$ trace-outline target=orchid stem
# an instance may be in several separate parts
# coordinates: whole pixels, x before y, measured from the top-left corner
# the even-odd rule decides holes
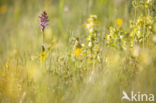
[[[44,30],[42,33],[42,45],[44,45]]]

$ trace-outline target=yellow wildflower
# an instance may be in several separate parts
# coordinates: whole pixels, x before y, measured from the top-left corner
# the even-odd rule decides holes
[[[74,53],[75,56],[77,57],[81,55],[82,53],[82,49],[80,48],[75,48]]]
[[[109,35],[107,34],[103,35],[105,36],[104,39],[109,39]]]
[[[90,54],[90,51],[87,51],[87,54]]]
[[[94,21],[94,24],[98,24],[98,21]]]
[[[129,35],[132,39],[134,36],[134,34],[132,33]]]
[[[81,25],[85,28],[89,27],[86,25],[88,24],[86,24]]]
[[[81,55],[82,53],[82,46],[79,41],[79,38],[77,36],[74,46],[74,54],[76,57]]]
[[[119,17],[116,21],[116,24],[119,26],[121,26],[123,22],[121,18],[120,20]]]
[[[44,60],[45,62],[46,56],[46,52],[44,51],[42,51],[40,55],[41,65],[43,62]]]
[[[91,18],[89,18],[87,19],[88,23],[90,23],[94,20]]]

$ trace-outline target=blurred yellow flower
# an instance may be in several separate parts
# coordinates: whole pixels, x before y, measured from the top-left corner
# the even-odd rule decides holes
[[[105,34],[104,37],[104,39],[109,39],[109,35],[107,34]]]
[[[89,23],[93,21],[92,18],[89,18],[87,19],[88,23]]]
[[[134,36],[134,34],[132,33],[129,35],[132,39]]]
[[[41,65],[46,58],[46,52],[44,51],[42,51],[40,55]]]
[[[98,24],[98,21],[94,21],[94,24]]]
[[[81,55],[82,53],[82,49],[78,48],[75,48],[74,53],[75,56],[77,57]]]
[[[0,6],[0,14],[4,14],[7,10],[8,6],[7,8],[7,5],[4,5]]]
[[[86,25],[88,24],[86,24],[81,25],[85,28],[89,27]]]
[[[88,51],[87,50],[87,54],[90,54],[92,52]]]
[[[117,20],[116,18],[116,24],[119,26],[121,26],[123,22],[122,19],[118,18]]]

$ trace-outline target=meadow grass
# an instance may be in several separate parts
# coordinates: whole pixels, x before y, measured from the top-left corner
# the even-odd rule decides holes
[[[0,103],[129,103],[129,101],[121,100],[123,91],[129,93],[132,91],[144,93],[151,93],[156,95],[156,25],[156,2],[153,0],[15,0],[1,0],[0,3],[0,80]],[[42,38],[43,28],[38,28],[39,17],[44,9],[45,10],[49,19],[48,26],[44,31],[44,43]],[[45,50],[42,49],[43,45]]]

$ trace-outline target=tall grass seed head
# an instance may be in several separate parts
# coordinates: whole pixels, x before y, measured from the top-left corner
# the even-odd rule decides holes
[[[82,48],[82,46],[81,45],[78,37],[74,38],[76,39],[74,46],[74,48]]]

